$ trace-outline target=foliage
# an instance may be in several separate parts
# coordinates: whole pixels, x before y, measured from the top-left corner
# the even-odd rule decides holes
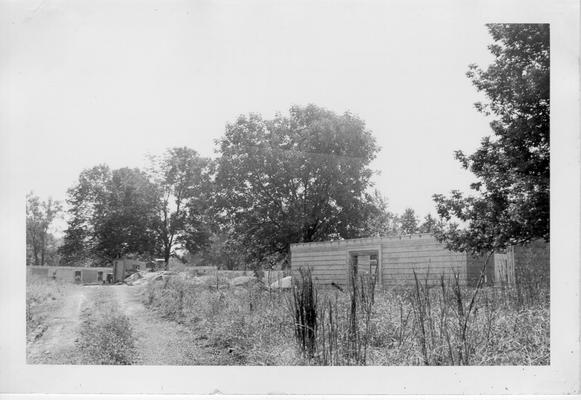
[[[419,227],[419,232],[424,233],[433,233],[439,228],[437,227],[441,227],[441,223],[434,218],[431,214],[427,214],[424,218],[423,222],[422,223]]]
[[[488,104],[475,103],[477,110],[487,115],[493,115],[496,119],[490,124],[494,135],[483,138],[479,149],[469,156],[457,151],[456,156],[464,168],[475,174],[478,180],[470,186],[477,193],[473,195],[464,195],[458,191],[453,191],[450,197],[434,195],[439,215],[450,224],[438,232],[438,237],[454,249],[478,252],[487,249],[503,248],[511,244],[526,242],[536,238],[549,239],[550,123],[550,94],[549,90],[550,72],[549,24],[490,24],[488,28],[494,42],[489,48],[496,59],[485,71],[472,64],[467,74],[477,89],[485,94],[489,100]]]
[[[186,147],[169,149],[162,157],[151,157],[151,165],[150,175],[157,188],[158,196],[154,221],[154,228],[161,253],[167,265],[171,256],[176,256],[176,249],[184,250],[185,248],[193,254],[206,246],[210,233],[205,220],[206,197],[207,177],[206,168],[209,161],[199,156],[197,152]]]
[[[26,233],[27,255],[27,264],[44,265],[48,261],[53,264],[58,264],[55,246],[56,241],[53,235],[49,231],[52,224],[62,211],[62,207],[61,203],[50,198],[42,202],[39,197],[32,192],[26,195]]]
[[[291,243],[358,237],[364,233],[364,223],[374,210],[368,192],[372,170],[367,167],[378,151],[375,140],[361,119],[349,113],[339,115],[313,105],[305,107],[291,107],[289,116],[277,115],[273,120],[266,120],[256,114],[241,116],[233,123],[227,125],[225,134],[218,142],[219,157],[216,168],[215,208],[224,225],[231,227],[247,260],[275,262],[287,255]]]
[[[64,244],[60,250],[66,263],[75,263],[95,257],[103,263],[126,254],[152,254],[155,250],[155,236],[152,228],[155,211],[157,190],[140,169],[123,168],[111,171],[106,165],[100,165],[83,171],[80,175],[78,184],[68,190],[68,198],[70,221],[65,233]]]
[[[412,208],[406,208],[400,218],[400,234],[413,234],[418,232],[418,218],[415,212]]]
[[[81,326],[79,338],[77,345],[83,357],[83,364],[112,365],[128,365],[132,364],[136,361],[137,355],[135,344],[136,340],[128,317],[120,313],[117,305],[109,303],[108,300],[101,299],[97,301],[98,311],[91,313],[90,317],[84,320]]]
[[[546,293],[524,307],[516,307],[517,294],[514,288],[483,287],[470,312],[468,312],[473,294],[470,288],[456,287],[455,281],[432,286],[420,280],[417,287],[391,287],[387,290],[373,290],[371,280],[361,280],[357,289],[356,322],[357,330],[353,330],[352,289],[344,292],[324,287],[312,287],[318,292],[317,307],[317,337],[315,358],[303,357],[294,336],[296,330],[295,315],[289,312],[288,301],[292,294],[279,291],[268,291],[259,285],[215,290],[201,279],[172,276],[168,282],[153,281],[146,289],[142,300],[150,309],[157,310],[162,316],[179,322],[198,337],[198,342],[209,347],[215,357],[209,360],[193,359],[193,363],[208,365],[351,365],[355,364],[380,365],[548,365],[549,361],[549,302]],[[357,349],[361,350],[357,361],[353,356]],[[353,345],[352,338],[358,338],[359,344]]]
[[[234,234],[229,234],[226,232],[217,232],[212,234],[209,240],[210,245],[200,253],[206,265],[214,265],[224,269],[231,270],[240,269],[246,267],[239,250],[239,245]]]
[[[389,211],[387,198],[385,197],[376,189],[373,194],[371,201],[375,209],[371,216],[367,219],[365,227],[365,236],[369,237],[386,236],[396,235],[400,233],[400,219],[398,215],[390,211]]]

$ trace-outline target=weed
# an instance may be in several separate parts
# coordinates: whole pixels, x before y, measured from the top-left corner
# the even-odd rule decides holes
[[[270,291],[259,285],[216,289],[213,274],[210,282],[200,279],[174,276],[166,283],[154,282],[144,290],[143,302],[165,317],[179,322],[205,340],[216,355],[214,364],[265,365],[543,365],[549,364],[549,306],[548,295],[541,294],[521,307],[515,305],[518,295],[515,287],[480,287],[475,297],[475,288],[463,287],[458,276],[433,282],[419,277],[414,286],[397,286],[378,290],[370,276],[360,276],[342,291],[318,285],[306,270],[296,274],[295,288],[288,292],[277,290]]]
[[[135,340],[129,319],[124,315],[120,313],[115,305],[106,305],[103,299],[98,309],[102,311],[88,316],[83,322],[81,326],[78,346],[83,357],[84,363],[88,364],[109,365],[128,365],[133,363],[136,357]]]

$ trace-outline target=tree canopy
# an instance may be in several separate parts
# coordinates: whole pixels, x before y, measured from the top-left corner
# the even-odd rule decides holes
[[[55,263],[56,250],[54,252],[55,238],[49,231],[51,226],[62,210],[61,203],[50,198],[44,201],[32,192],[26,194],[26,233],[27,255],[27,264],[44,265],[48,261]]]
[[[186,249],[191,252],[195,252],[201,249],[208,243],[210,232],[205,221],[205,212],[207,196],[207,167],[210,160],[200,157],[196,151],[185,147],[168,149],[162,157],[151,157],[152,164],[150,174],[157,190],[156,215],[154,219],[154,228],[161,254],[167,264],[171,256],[176,256],[176,249]]]
[[[273,120],[266,120],[256,114],[241,116],[233,123],[227,125],[225,134],[217,143],[220,156],[217,161],[215,176],[215,205],[217,214],[222,216],[222,221],[233,228],[233,232],[248,259],[262,261],[270,258],[279,259],[288,253],[290,243],[357,237],[364,233],[364,226],[374,209],[368,190],[372,173],[369,164],[375,157],[378,150],[375,140],[361,119],[349,113],[340,115],[313,105],[303,107],[292,107],[288,116],[278,115]]]
[[[417,233],[419,228],[418,225],[418,218],[415,212],[412,208],[406,208],[400,218],[400,229],[401,233],[406,234],[412,234]]]
[[[123,168],[112,170],[107,165],[99,165],[81,172],[78,183],[68,191],[69,219],[63,245],[60,249],[64,263],[84,263],[101,264],[126,255],[135,255],[145,257],[163,257],[167,263],[171,256],[175,256],[178,249],[195,253],[205,246],[211,233],[206,222],[206,204],[208,181],[207,169],[208,160],[200,157],[194,150],[183,147],[168,149],[163,155],[150,158],[151,163],[148,173],[135,168]]]
[[[89,260],[105,262],[127,254],[154,254],[155,238],[153,228],[157,192],[155,187],[149,180],[146,174],[138,169],[123,168],[112,170],[104,164],[82,171],[78,183],[68,191],[69,216],[68,227],[65,232],[64,243],[60,250],[64,263],[77,263]]]
[[[471,185],[474,194],[466,195],[456,190],[448,197],[438,194],[434,196],[438,213],[448,224],[446,228],[439,230],[438,237],[454,249],[474,251],[503,248],[511,244],[528,242],[536,238],[549,240],[550,158],[550,85],[549,24],[490,24],[488,28],[493,40],[489,48],[496,60],[487,68],[482,69],[475,65],[471,65],[467,74],[476,88],[488,98],[488,103],[475,103],[477,110],[495,118],[490,124],[493,134],[482,139],[480,147],[471,156],[458,151],[456,157],[464,168],[474,173],[478,180]]]

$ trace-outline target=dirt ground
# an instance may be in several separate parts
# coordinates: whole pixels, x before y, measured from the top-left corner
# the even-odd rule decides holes
[[[210,365],[215,357],[210,347],[204,345],[204,340],[200,340],[184,327],[175,322],[160,318],[157,314],[146,309],[140,300],[139,293],[141,288],[123,285],[112,286],[79,286],[66,296],[50,317],[46,319],[42,334],[28,342],[27,351],[27,361],[31,364],[82,364],[82,356],[76,344],[79,339],[79,329],[83,319],[92,318],[90,310],[94,308],[96,299],[105,297],[112,302],[117,304],[120,312],[129,318],[136,342],[137,356],[134,363],[144,365]]]
[[[44,364],[75,364],[79,362],[79,358],[75,347],[75,343],[79,326],[81,321],[80,316],[82,307],[85,301],[87,293],[95,288],[90,286],[84,287],[80,286],[71,291],[69,295],[65,296],[56,309],[52,318],[48,317],[34,341],[28,343],[27,350],[27,362],[31,364],[41,363]]]

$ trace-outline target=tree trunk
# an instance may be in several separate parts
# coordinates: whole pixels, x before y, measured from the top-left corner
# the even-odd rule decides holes
[[[164,256],[165,266],[165,270],[168,270],[169,261],[171,252],[171,249],[168,247],[167,246],[164,250]]]
[[[41,242],[41,264],[39,265],[44,265],[45,261],[45,251],[46,247],[45,236],[44,233]]]
[[[33,245],[34,261],[35,265],[39,265],[39,259],[38,252],[38,248],[36,244]]]

